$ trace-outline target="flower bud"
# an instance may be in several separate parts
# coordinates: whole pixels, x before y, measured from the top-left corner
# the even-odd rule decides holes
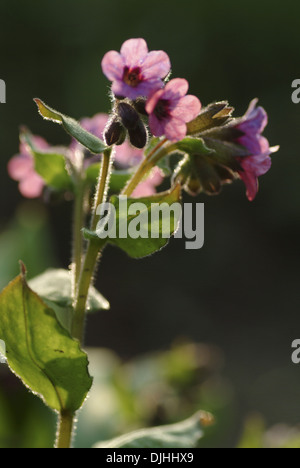
[[[202,109],[199,115],[193,120],[187,124],[187,135],[195,135],[206,131],[212,128],[218,127],[223,125],[228,122],[231,118],[234,108],[230,107],[227,101],[223,101],[219,102],[213,103],[206,107]]]
[[[140,117],[138,113],[134,108],[133,106],[124,101],[118,103],[117,110],[118,115],[122,122],[122,123],[126,129],[130,130],[136,128],[140,120]]]
[[[129,135],[130,143],[137,148],[141,149],[145,147],[147,142],[147,131],[143,122],[139,119],[139,121],[137,125],[134,129],[129,129],[128,131]]]
[[[142,97],[138,97],[133,103],[133,104],[135,108],[138,113],[143,115],[148,116],[148,114],[145,107],[146,107],[146,102],[148,101],[144,98]]]
[[[121,145],[125,140],[126,136],[126,132],[124,128],[118,119],[116,117],[109,121],[107,126],[104,132],[104,138],[107,145],[110,146],[115,144],[117,145]]]

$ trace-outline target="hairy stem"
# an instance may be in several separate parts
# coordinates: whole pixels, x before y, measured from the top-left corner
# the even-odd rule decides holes
[[[83,337],[86,307],[89,289],[92,282],[94,271],[98,260],[100,256],[99,242],[91,240],[88,243],[86,254],[82,265],[76,290],[76,294],[74,302],[74,311],[72,331],[72,335],[81,342]],[[107,194],[107,190],[109,181],[111,165],[111,149],[104,151],[102,161],[99,179],[95,199],[91,223],[91,230],[95,230],[97,225],[97,207],[105,201]]]
[[[64,411],[62,411],[59,416],[58,425],[57,438],[55,447],[58,448],[71,448],[73,430],[74,420],[74,414],[70,412]]]
[[[75,284],[74,293],[74,308],[72,328],[72,336],[81,342],[83,337],[86,307],[89,289],[91,284],[96,264],[99,257],[99,243],[94,241],[89,241],[86,253],[82,264],[83,243],[81,230],[83,226],[84,206],[84,185],[78,188],[78,193],[76,199],[74,211],[75,212],[74,221],[74,245],[73,250],[74,272],[74,280]],[[91,229],[95,230],[97,223],[97,207],[105,201],[109,181],[111,165],[111,149],[104,151],[95,198],[91,223]],[[70,448],[71,446],[75,414],[73,413],[62,411],[59,416],[56,446],[58,448]]]
[[[79,279],[82,259],[83,252],[83,248],[82,227],[84,224],[85,215],[84,214],[84,208],[86,192],[85,185],[84,181],[80,180],[78,183],[77,190],[75,196],[74,206],[73,225],[73,244],[72,259],[73,281],[73,297],[75,297],[76,290]]]
[[[164,146],[168,139],[164,139],[156,146],[142,162],[139,167],[123,190],[122,195],[130,196],[138,185],[161,159],[175,150],[176,146],[172,144],[168,146]]]

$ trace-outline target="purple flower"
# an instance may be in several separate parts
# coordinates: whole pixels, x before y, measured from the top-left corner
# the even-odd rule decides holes
[[[186,136],[187,130],[186,123],[194,119],[199,114],[201,107],[201,103],[197,97],[190,95],[186,95],[189,86],[187,80],[178,78],[167,83],[166,87],[153,93],[149,98],[146,105],[146,110],[149,115],[149,124],[151,132],[156,136],[164,136],[171,141],[178,141],[182,139]]]
[[[20,147],[20,153],[11,159],[8,164],[8,172],[11,178],[19,182],[19,190],[22,195],[27,198],[37,198],[41,196],[45,185],[44,181],[35,171],[34,164],[34,160],[27,144],[21,142]],[[38,136],[34,136],[32,140],[37,149],[44,150],[48,149],[48,144],[44,139]]]
[[[247,190],[247,196],[250,201],[253,201],[258,191],[258,177],[268,172],[271,166],[271,161],[270,154],[277,151],[279,147],[270,148],[268,140],[261,135],[267,125],[268,121],[268,117],[266,111],[261,107],[256,107],[258,100],[254,99],[250,104],[249,108],[244,116],[236,126],[234,127],[242,133],[235,141],[245,147],[251,154],[251,156],[241,157],[238,160],[242,168],[239,174],[246,186]]]
[[[148,52],[148,48],[144,39],[131,39],[124,42],[119,53],[116,51],[110,51],[103,56],[102,65],[102,70],[106,77],[113,82],[112,89],[115,95],[120,96],[127,97],[133,100],[140,96],[144,96],[148,97],[150,93],[163,87],[163,79],[169,74],[171,66],[168,55],[162,51],[156,51]]]
[[[248,149],[253,155],[260,154],[263,147],[265,149],[268,147],[268,143],[266,139],[262,135],[262,134],[268,122],[268,117],[266,111],[261,107],[256,107],[258,100],[254,99],[250,104],[248,109],[244,116],[236,126],[235,124],[235,128],[242,132],[243,135],[237,138],[237,142]]]

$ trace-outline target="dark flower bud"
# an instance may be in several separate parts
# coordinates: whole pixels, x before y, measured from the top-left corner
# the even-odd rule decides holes
[[[121,101],[123,102],[118,103],[117,110],[118,115],[122,122],[122,123],[126,129],[130,130],[136,128],[140,120],[140,117],[138,113],[134,108],[134,107],[127,103],[128,102]]]
[[[139,119],[139,121],[137,125],[134,129],[129,129],[128,131],[129,135],[130,143],[137,148],[141,149],[145,147],[147,142],[147,131],[143,122]]]
[[[104,138],[107,145],[110,146],[115,144],[118,145],[122,144],[125,140],[126,136],[126,132],[123,126],[118,119],[119,118],[114,117],[111,121],[110,120],[104,132]]]
[[[133,104],[135,108],[138,113],[143,115],[148,116],[148,114],[145,108],[147,100],[145,98],[141,97],[139,98],[137,98],[133,103]]]

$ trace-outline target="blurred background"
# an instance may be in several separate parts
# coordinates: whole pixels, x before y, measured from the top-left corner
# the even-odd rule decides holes
[[[252,98],[257,97],[269,113],[269,124],[265,133],[272,145],[281,144],[280,152],[274,155],[272,170],[262,178],[259,194],[253,204],[247,201],[243,184],[239,182],[225,188],[219,197],[200,196],[197,201],[205,203],[205,247],[198,251],[185,251],[184,240],[173,240],[168,248],[146,260],[134,261],[115,248],[106,249],[97,280],[97,287],[111,301],[111,310],[89,317],[85,343],[92,348],[93,375],[98,376],[93,395],[80,416],[77,446],[85,446],[132,428],[184,419],[198,409],[211,410],[218,419],[202,446],[283,446],[297,439],[300,409],[300,367],[291,363],[291,342],[300,336],[299,299],[299,168],[299,135],[300,107],[291,102],[292,80],[300,78],[299,61],[300,39],[300,4],[294,1],[254,0],[241,4],[238,0],[204,2],[197,0],[175,1],[99,0],[30,1],[0,0],[0,76],[7,84],[7,104],[0,104],[0,207],[0,289],[18,273],[18,259],[25,261],[31,278],[49,267],[68,267],[70,252],[71,203],[43,205],[40,201],[24,201],[18,192],[16,183],[9,179],[6,167],[8,160],[18,152],[19,125],[25,125],[52,144],[68,144],[69,140],[60,127],[41,120],[32,99],[38,96],[52,106],[76,118],[109,111],[108,82],[101,72],[100,63],[105,51],[119,49],[124,40],[133,37],[145,37],[150,50],[163,49],[170,55],[174,77],[185,77],[190,82],[190,92],[198,96],[204,106],[214,100],[228,99],[238,115],[243,114]],[[0,447],[50,447],[55,429],[53,416],[0,364]],[[111,426],[102,425],[108,417]]]

